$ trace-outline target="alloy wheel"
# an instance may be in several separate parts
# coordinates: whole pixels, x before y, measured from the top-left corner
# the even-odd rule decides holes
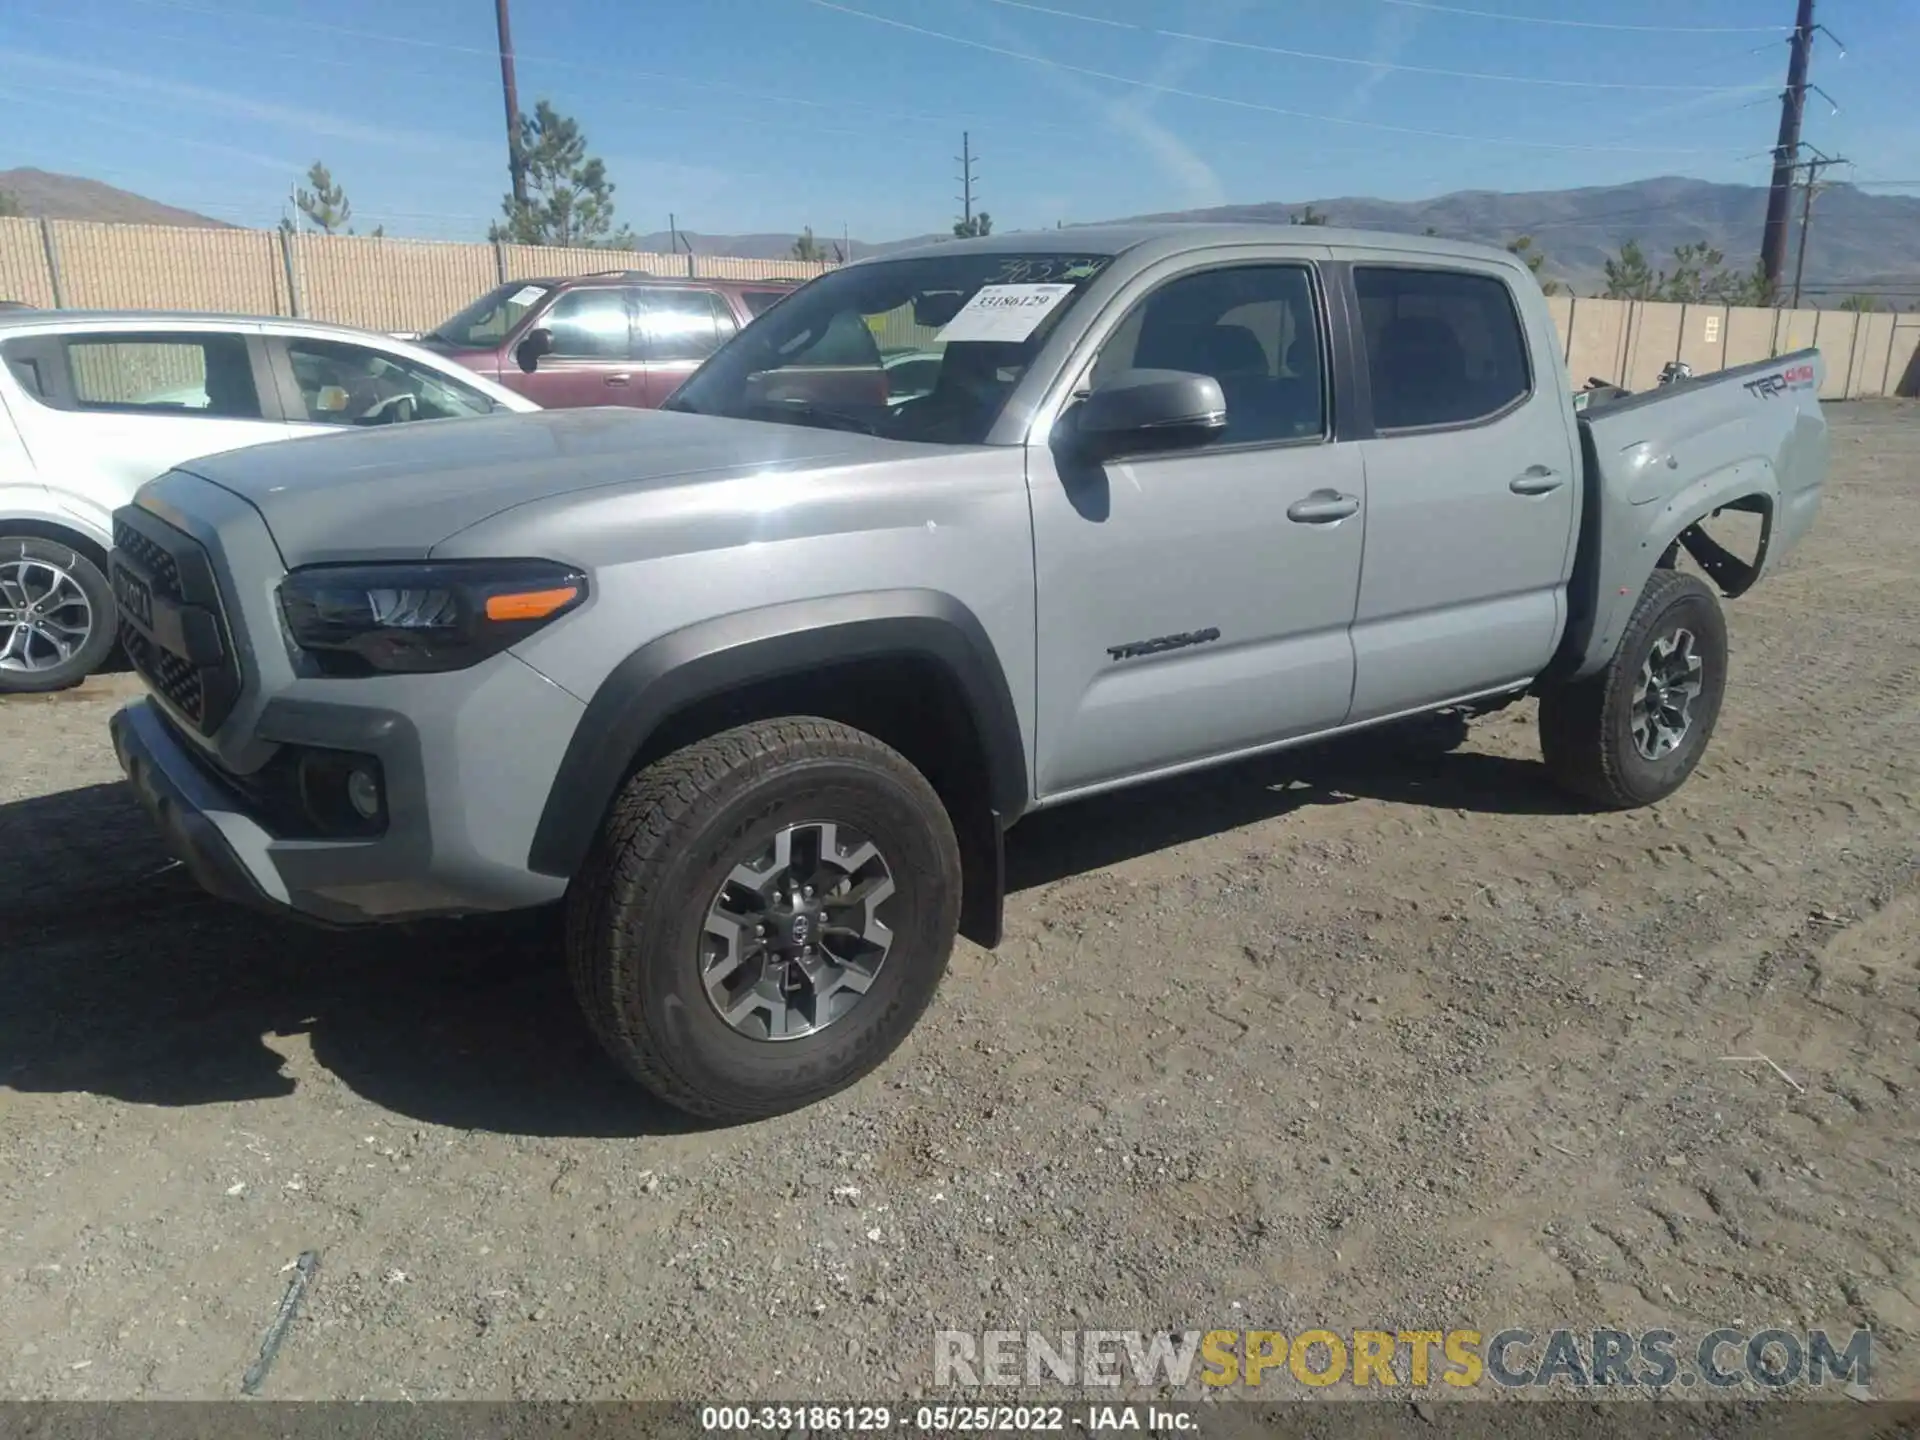
[[[716,1012],[738,1033],[760,1040],[783,1041],[815,1034],[851,1012],[873,984],[892,947],[893,933],[878,912],[895,891],[893,872],[876,844],[849,826],[825,821],[809,821],[784,827],[756,854],[735,865],[709,905],[698,950],[702,986]]]
[[[21,556],[0,563],[0,670],[35,673],[51,670],[69,661],[87,642],[94,624],[93,607],[77,577],[55,562]]]

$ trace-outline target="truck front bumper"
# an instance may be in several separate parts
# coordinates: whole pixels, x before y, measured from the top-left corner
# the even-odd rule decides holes
[[[223,796],[166,730],[149,701],[140,700],[125,707],[111,717],[110,730],[118,759],[140,803],[155,823],[169,852],[180,861],[203,888],[216,897],[262,909],[283,911],[293,907],[276,873],[265,859],[272,838],[248,817],[233,811],[231,797]]]
[[[138,799],[155,822],[168,848],[205,890],[222,899],[327,925],[341,926],[501,911],[541,905],[564,894],[564,882],[486,860],[459,842],[467,815],[462,809],[441,818],[442,843],[436,846],[430,805],[412,803],[387,833],[358,839],[293,838],[275,833],[271,821],[209,763],[196,756],[150,698],[124,706],[109,722],[115,751]],[[404,756],[391,750],[383,757],[400,796],[420,796],[424,789],[417,774],[395,773]],[[392,717],[381,717],[377,729],[390,734]],[[458,807],[465,797],[455,792],[448,800]]]

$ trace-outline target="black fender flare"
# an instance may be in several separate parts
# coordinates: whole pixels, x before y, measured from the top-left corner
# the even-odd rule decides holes
[[[649,738],[675,713],[734,688],[845,661],[895,657],[929,660],[943,667],[964,695],[985,759],[988,803],[1002,830],[1028,808],[1029,792],[1026,754],[1007,676],[981,623],[971,610],[950,595],[929,589],[897,589],[804,600],[740,611],[670,632],[638,648],[611,671],[588,703],[561,762],[531,843],[528,864],[535,873],[571,879],[584,861],[609,805]]]

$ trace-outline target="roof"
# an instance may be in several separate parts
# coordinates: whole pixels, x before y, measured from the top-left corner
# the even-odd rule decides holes
[[[715,276],[666,275],[640,270],[616,270],[571,275],[526,277],[502,283],[554,287],[591,281],[615,282],[620,281],[639,281],[651,284],[672,284],[708,287],[755,287],[797,285],[812,277],[804,276],[776,276],[751,278]]]
[[[331,334],[362,339],[370,335],[391,339],[389,333],[373,329],[300,318],[254,315],[235,313],[153,310],[22,309],[0,311],[0,330],[39,329],[59,329],[68,326],[120,326],[162,323],[221,327],[262,326],[299,332]]]
[[[1437,237],[1330,227],[1302,227],[1273,223],[1157,222],[1088,226],[1026,232],[1010,232],[974,239],[943,241],[873,257],[880,260],[969,251],[1000,253],[1115,255],[1146,247],[1164,255],[1192,248],[1234,245],[1269,245],[1280,241],[1302,245],[1387,249],[1439,259],[1497,260],[1513,265],[1513,256],[1495,247]]]

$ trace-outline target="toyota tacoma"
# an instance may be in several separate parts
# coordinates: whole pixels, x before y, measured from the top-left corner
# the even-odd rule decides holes
[[[773,1115],[831,1095],[884,1061],[933,999],[957,932],[991,947],[1000,937],[1005,832],[1023,816],[1100,792],[1441,708],[1487,709],[1533,693],[1547,771],[1593,806],[1657,803],[1689,777],[1713,733],[1729,674],[1722,606],[1777,565],[1812,526],[1828,466],[1817,351],[1576,406],[1549,307],[1523,264],[1501,251],[1428,239],[1286,228],[1167,226],[996,236],[851,264],[808,283],[720,348],[658,411],[599,409],[499,415],[258,448],[188,462],[147,484],[115,518],[111,571],[123,629],[150,692],[111,721],[120,762],[172,848],[215,894],[341,926],[560,905],[576,993],[591,1027],[626,1072],[679,1108],[718,1119]],[[903,399],[843,383],[850,356],[882,370],[881,338],[939,356],[929,388]],[[1722,511],[1751,512],[1745,559],[1704,529]]]

